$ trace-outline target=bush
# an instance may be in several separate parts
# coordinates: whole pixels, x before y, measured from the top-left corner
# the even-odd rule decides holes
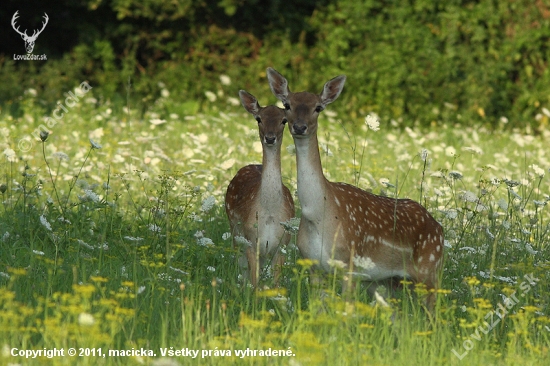
[[[496,125],[504,116],[514,126],[542,127],[549,119],[540,112],[550,104],[550,76],[548,71],[550,31],[550,8],[541,1],[522,0],[497,2],[490,0],[440,2],[432,0],[409,1],[337,0],[317,2],[303,0],[291,3],[225,0],[185,1],[180,2],[119,0],[106,1],[88,0],[78,4],[67,2],[62,6],[45,0],[33,16],[27,11],[19,18],[30,17],[29,28],[40,23],[42,10],[52,14],[47,30],[38,39],[36,52],[50,55],[47,62],[12,61],[8,54],[0,54],[0,98],[17,111],[17,100],[28,87],[36,88],[53,107],[64,91],[86,79],[105,98],[126,98],[129,81],[143,112],[160,92],[159,81],[184,100],[202,102],[205,92],[219,89],[219,75],[225,74],[235,81],[228,92],[236,94],[239,88],[246,88],[273,101],[265,79],[265,68],[272,65],[287,77],[295,89],[320,91],[325,80],[344,72],[349,78],[340,101],[332,107],[346,113],[352,121],[361,121],[365,114],[374,111],[384,118],[426,125],[435,122],[482,123]],[[22,49],[20,37],[13,31],[6,41],[11,50]],[[6,24],[17,9],[13,3],[0,11],[0,19]]]

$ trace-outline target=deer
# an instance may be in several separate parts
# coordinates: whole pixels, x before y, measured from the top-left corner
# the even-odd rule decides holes
[[[26,32],[27,30],[23,32],[19,31],[19,26],[16,27],[16,21],[19,16],[17,10],[12,17],[11,24],[14,30],[19,34],[20,34],[25,43],[25,46],[27,53],[32,53],[37,38],[40,34],[45,28],[48,23],[49,19],[48,15],[45,13],[43,17],[45,21],[41,23],[43,28],[38,31],[34,29],[32,36],[28,36]]]
[[[444,240],[442,227],[422,205],[410,199],[399,199],[375,195],[350,184],[328,181],[323,173],[317,137],[319,115],[327,106],[338,98],[343,89],[346,79],[345,75],[340,75],[326,82],[320,94],[305,92],[291,92],[286,79],[273,68],[267,68],[267,74],[271,91],[283,104],[290,131],[295,144],[297,167],[297,194],[301,207],[301,219],[297,235],[297,245],[302,257],[316,261],[316,268],[330,273],[333,263],[343,263],[351,278],[373,284],[398,278],[408,278],[414,283],[423,283],[429,291],[425,301],[429,311],[434,308],[443,256]],[[344,280],[343,291],[347,290],[348,285]]]
[[[253,115],[257,121],[263,156],[261,165],[248,165],[240,169],[228,185],[225,198],[225,208],[230,224],[234,247],[239,247],[238,236],[246,238],[244,251],[239,259],[239,265],[249,279],[252,286],[257,289],[260,270],[265,269],[268,261],[274,271],[274,279],[277,286],[285,258],[280,249],[288,244],[290,240],[290,234],[285,231],[281,223],[294,217],[294,200],[288,188],[282,183],[281,166],[281,149],[284,129],[287,121],[284,111],[279,107],[272,105],[261,107],[255,97],[244,90],[240,90],[239,94],[241,102],[246,111]]]

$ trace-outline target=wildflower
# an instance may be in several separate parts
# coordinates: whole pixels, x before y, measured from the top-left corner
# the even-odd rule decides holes
[[[156,233],[160,233],[161,232],[161,228],[155,224],[150,224],[148,227],[148,229],[152,232]]]
[[[426,161],[428,157],[428,150],[426,149],[422,149],[420,153],[420,157],[422,161]]]
[[[534,164],[533,163],[530,167],[535,173],[537,175],[541,178],[543,178],[545,174],[545,173],[544,169],[540,168],[538,165]]]
[[[123,238],[130,241],[135,241],[137,242],[145,240],[143,239],[145,238],[138,237],[124,236]]]
[[[150,119],[150,123],[155,126],[158,125],[166,123],[166,120],[162,119],[154,118],[155,119]]]
[[[77,239],[77,242],[82,246],[88,249],[93,250],[94,248],[94,247],[87,243],[79,239]]]
[[[69,157],[66,153],[62,152],[55,152],[52,156],[60,161],[69,161]]]
[[[520,182],[512,180],[505,178],[503,180],[508,187],[512,188],[517,186],[520,185]]]
[[[284,222],[280,222],[280,223],[283,227],[285,231],[293,235],[297,234],[299,227],[300,222],[300,218],[294,217]]]
[[[484,205],[480,203],[477,203],[475,208],[474,211],[479,212],[485,211],[487,210],[487,206]]]
[[[36,250],[33,250],[32,252],[37,255],[44,256],[45,254],[44,252]]]
[[[236,162],[234,158],[231,158],[223,162],[220,166],[221,169],[223,170],[227,170],[234,166],[235,162]]]
[[[89,140],[91,144],[91,148],[94,149],[101,149],[102,147],[103,146],[95,142],[90,138]]]
[[[229,76],[223,74],[219,76],[220,81],[222,85],[226,85],[226,86],[231,84],[231,80]]]
[[[239,99],[232,97],[228,97],[227,100],[230,105],[234,106],[238,106],[242,103],[240,103]]]
[[[40,221],[43,226],[44,226],[47,231],[52,231],[51,225],[47,220],[44,215],[41,215],[40,217]]]
[[[10,233],[6,231],[3,235],[1,239],[0,240],[1,241],[5,243],[9,240],[10,234]]]
[[[93,316],[91,314],[83,312],[84,313],[80,313],[78,317],[78,323],[81,325],[86,326],[90,326],[94,324],[95,320]]]
[[[82,196],[79,196],[79,199],[84,202],[90,201],[93,202],[97,203],[100,201],[100,197],[94,192],[91,190],[87,189],[83,192],[86,193]]]
[[[214,206],[216,201],[214,196],[209,196],[209,197],[202,201],[201,211],[205,212],[205,213],[210,211],[213,207]]]
[[[376,267],[375,263],[373,262],[371,258],[367,257],[356,256],[353,258],[353,262],[355,266],[368,270]]]
[[[449,209],[451,210],[444,211],[445,214],[447,218],[453,220],[457,218],[458,216],[458,211],[454,209]]]
[[[207,99],[211,102],[215,102],[217,98],[216,94],[214,94],[214,93],[210,91],[207,91],[204,93]]]
[[[456,149],[452,146],[447,146],[445,149],[445,154],[448,156],[455,156],[456,154]]]
[[[215,267],[209,266],[207,268],[208,271],[215,272],[216,271]]]
[[[15,152],[14,150],[10,148],[6,148],[4,151],[4,155],[5,155],[7,160],[10,162],[15,162],[17,161],[17,157]]]
[[[327,264],[331,267],[333,267],[339,269],[343,269],[347,267],[346,263],[340,260],[330,259],[328,261],[327,259]]]
[[[377,117],[372,115],[368,115],[365,120],[365,122],[369,129],[370,129],[376,132],[377,131],[381,128],[379,128],[380,123]]]
[[[235,243],[242,245],[249,246],[253,245],[252,244],[248,239],[243,236],[235,236],[234,239]]]
[[[161,96],[165,98],[169,97],[170,96],[170,92],[166,89],[162,89],[161,92]]]
[[[42,130],[40,133],[40,138],[42,142],[45,142],[47,139],[50,133],[49,131]]]
[[[231,237],[231,233],[230,232],[226,232],[222,234],[222,239],[225,240],[229,239]]]
[[[37,92],[36,89],[32,88],[30,88],[24,91],[25,96],[26,95],[29,95],[33,97],[36,97],[37,96]],[[543,107],[543,113],[544,111],[545,107],[544,109]]]
[[[460,195],[459,197],[463,200],[467,202],[476,202],[479,200],[475,193],[468,191],[463,191]]]
[[[391,184],[388,178],[380,178],[379,181],[379,183],[383,186],[387,188],[395,188],[395,185]]]
[[[526,251],[531,255],[535,255],[538,254],[538,251],[534,250],[532,246],[530,245],[532,244],[526,243],[525,246]]]
[[[463,174],[461,172],[455,171],[450,171],[449,173],[449,177],[452,179],[459,180],[463,178]]]
[[[198,244],[202,246],[209,246],[214,245],[214,243],[211,239],[206,237],[202,237],[197,240]]]
[[[471,153],[480,155],[481,154],[483,153],[482,149],[478,147],[463,147],[462,150],[471,152]]]

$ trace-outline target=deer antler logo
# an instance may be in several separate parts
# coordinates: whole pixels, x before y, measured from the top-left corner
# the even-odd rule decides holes
[[[28,54],[32,53],[36,40],[39,34],[43,31],[47,24],[49,19],[46,12],[44,16],[45,22],[42,23],[42,29],[38,31],[34,29],[32,36],[27,36],[26,30],[23,32],[19,31],[19,27],[16,28],[16,20],[19,16],[17,10],[13,15],[11,23],[14,30],[21,35],[25,43],[25,47]]]

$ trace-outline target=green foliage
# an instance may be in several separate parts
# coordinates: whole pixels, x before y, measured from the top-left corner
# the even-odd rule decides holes
[[[424,125],[449,119],[460,124],[482,123],[495,126],[502,120],[514,126],[529,125],[540,130],[546,128],[548,123],[541,111],[550,106],[550,46],[550,7],[541,1],[441,1],[427,0],[410,1],[340,0],[283,2],[276,0],[266,2],[225,0],[181,1],[88,0],[79,4],[64,3],[64,11],[71,15],[60,30],[62,20],[52,17],[47,29],[37,41],[37,52],[49,54],[48,62],[12,61],[10,51],[0,57],[0,99],[11,109],[18,109],[18,99],[25,90],[32,87],[45,96],[48,108],[52,108],[61,92],[84,80],[101,90],[101,97],[108,99],[125,98],[129,77],[142,113],[160,93],[159,82],[166,84],[180,99],[203,104],[205,92],[219,89],[219,74],[229,75],[236,83],[228,92],[235,96],[239,88],[249,88],[261,95],[270,95],[265,80],[265,68],[271,65],[288,76],[295,88],[321,91],[321,80],[343,73],[349,77],[338,108],[346,113],[352,121],[359,121],[372,110],[387,119],[395,119],[406,126],[418,123]],[[10,6],[0,13],[0,19],[7,24],[12,14]],[[9,46],[14,49],[21,46],[19,37],[14,31]],[[57,10],[60,5],[47,1],[42,5],[46,11]],[[71,32],[72,41],[59,45],[58,37]]]

